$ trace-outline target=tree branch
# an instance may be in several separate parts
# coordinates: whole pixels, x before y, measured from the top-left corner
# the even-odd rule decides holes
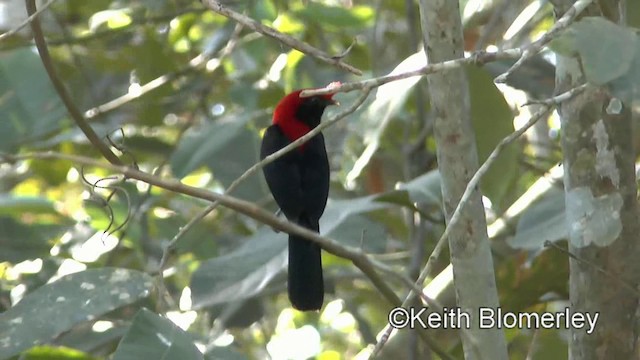
[[[31,14],[20,24],[16,27],[0,35],[0,41],[13,35],[29,24],[45,10],[52,5],[55,0],[49,0],[47,3],[43,4],[43,6],[32,14]]]
[[[243,14],[237,12],[224,6],[217,1],[213,0],[202,0],[203,5],[214,12],[238,22],[251,29],[266,36],[273,38],[288,46],[308,55],[352,73],[356,75],[362,75],[362,71],[346,63],[342,62],[340,58],[329,55],[322,51],[306,43],[278,31],[273,28],[266,26],[255,20]]]
[[[53,152],[34,153],[18,155],[4,154],[0,155],[2,162],[12,162],[29,159],[46,160],[55,159],[66,160],[76,164],[99,167],[121,174],[130,179],[135,179],[160,188],[174,192],[213,202],[218,202],[224,206],[283,232],[304,237],[316,243],[329,253],[352,261],[372,282],[390,304],[397,306],[400,302],[399,298],[380,275],[368,255],[356,248],[343,245],[335,240],[322,236],[315,232],[278,217],[250,202],[184,184],[175,179],[163,179],[130,166],[105,163],[95,159],[82,156],[57,153]]]
[[[27,13],[34,18],[30,22],[33,32],[34,40],[44,67],[56,91],[60,97],[68,111],[70,116],[90,141],[97,149],[111,164],[118,165],[122,165],[122,162],[100,138],[86,121],[79,109],[75,105],[62,82],[58,77],[53,65],[40,24],[39,19],[35,16],[37,9],[36,10],[35,0],[26,0]]]
[[[419,69],[397,74],[378,77],[355,82],[347,82],[335,85],[327,88],[306,90],[301,93],[302,98],[317,95],[331,94],[339,92],[347,92],[368,87],[374,88],[392,82],[416,76],[423,76],[459,68],[465,65],[482,65],[491,62],[503,59],[509,59],[521,56],[522,50],[518,48],[508,49],[495,52],[479,51],[474,52],[467,56],[460,58],[427,65]]]
[[[553,26],[552,28],[536,41],[525,47],[519,59],[504,73],[495,78],[494,82],[501,83],[505,83],[508,77],[526,61],[535,55],[550,41],[561,31],[567,28],[585,8],[593,2],[593,0],[577,0],[569,9]]]

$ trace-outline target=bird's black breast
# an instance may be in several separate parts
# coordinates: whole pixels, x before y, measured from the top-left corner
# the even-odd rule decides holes
[[[329,167],[323,135],[319,134],[307,142],[302,149],[295,149],[284,156],[267,165],[263,169],[264,176],[276,202],[288,219],[296,221],[302,215],[316,221],[320,218],[326,205],[329,188]],[[261,160],[291,143],[277,124],[266,129],[263,139],[261,149]]]

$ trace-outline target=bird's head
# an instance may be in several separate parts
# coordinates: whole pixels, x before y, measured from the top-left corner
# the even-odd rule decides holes
[[[319,125],[321,118],[326,107],[332,105],[338,104],[333,98],[334,94],[318,95],[307,97],[300,97],[300,93],[306,89],[302,89],[293,92],[285,96],[277,105],[274,112],[273,123],[286,128],[288,124],[294,122],[301,123],[307,126],[309,130],[314,128]]]

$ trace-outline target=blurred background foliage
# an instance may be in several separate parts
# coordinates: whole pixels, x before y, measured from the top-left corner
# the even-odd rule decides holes
[[[163,283],[154,275],[166,245],[189,220],[208,206],[202,201],[114,176],[108,171],[60,160],[32,160],[0,164],[0,358],[43,359],[76,359],[203,358],[213,359],[294,358],[342,359],[365,358],[391,307],[356,268],[347,261],[325,253],[323,259],[328,294],[325,308],[318,314],[300,313],[290,309],[285,290],[286,236],[225,208],[215,209],[180,239],[165,268]],[[121,153],[124,161],[158,175],[178,177],[185,183],[220,192],[256,161],[261,132],[269,124],[271,111],[281,97],[293,89],[326,85],[332,81],[354,81],[423,66],[417,4],[409,0],[237,0],[224,3],[252,18],[334,55],[355,44],[344,60],[364,71],[362,78],[346,73],[244,28],[204,8],[198,1],[170,0],[58,0],[41,17],[56,71],[96,131]],[[360,247],[399,272],[415,277],[444,228],[427,82],[414,77],[380,87],[357,112],[326,131],[332,172],[330,201],[321,223],[323,233],[346,244]],[[482,182],[502,306],[511,311],[545,311],[561,307],[567,300],[567,258],[562,252],[541,247],[544,240],[564,240],[564,201],[557,179],[547,173],[560,161],[558,121],[554,114],[505,151]],[[69,117],[43,69],[28,28],[0,41],[0,152],[16,154],[49,151],[101,158]],[[509,67],[508,61],[467,68],[477,146],[482,161],[502,138],[530,117],[530,109],[520,104],[552,95],[554,79],[553,57],[545,52],[516,73],[507,86],[496,87],[491,79]],[[462,0],[466,50],[524,46],[553,25],[552,6],[543,0]],[[564,331],[513,330],[506,331],[512,358],[565,358],[567,342]],[[232,194],[272,210],[277,210],[259,173],[246,181]],[[383,357],[410,358],[425,351],[413,341],[415,334],[408,331],[389,344]],[[24,3],[16,0],[0,0],[0,28],[4,32],[18,25],[25,17]],[[430,335],[455,357],[462,353],[455,331],[433,331]],[[449,278],[433,296],[449,307],[455,304]],[[629,2],[628,21],[636,27],[640,21],[639,2]],[[409,290],[393,279],[388,279],[401,297]],[[338,94],[337,99],[348,105],[358,94]],[[445,278],[446,256],[436,266]]]

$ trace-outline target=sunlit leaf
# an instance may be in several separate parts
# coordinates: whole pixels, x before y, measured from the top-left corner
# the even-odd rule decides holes
[[[279,273],[284,269],[287,260],[285,251],[287,244],[287,236],[283,234],[278,234],[268,227],[264,227],[248,239],[241,247],[225,255],[203,262],[193,275],[190,286],[192,291],[192,297],[193,307],[197,309],[206,306],[248,298],[257,294]]]
[[[295,15],[303,19],[308,22],[311,21],[317,22],[325,26],[329,25],[337,27],[363,27],[371,25],[375,15],[373,8],[366,6],[355,6],[349,9],[344,7],[332,6],[327,6],[317,2],[308,2],[305,6],[295,12]]]
[[[519,220],[514,237],[507,240],[510,245],[515,248],[535,250],[542,248],[545,241],[556,241],[567,237],[568,233],[565,215],[565,203],[563,191],[551,188],[546,194],[531,205],[523,214]]]
[[[473,128],[476,136],[476,141],[479,162],[484,162],[489,155],[503,138],[509,135],[514,131],[513,124],[513,114],[503,95],[496,87],[491,76],[483,69],[470,65],[466,70],[469,81],[469,88],[471,100],[471,112]],[[490,198],[492,202],[497,208],[501,208],[501,201],[516,179],[518,170],[518,159],[520,152],[517,143],[505,147],[483,178],[481,182],[481,188],[484,195]]]
[[[53,88],[37,54],[25,48],[20,50],[2,53],[0,57],[0,113],[2,117],[0,124],[0,150],[10,152],[25,144],[36,140],[69,124],[68,120],[65,119],[66,111]]]
[[[203,355],[195,346],[189,335],[168,319],[161,317],[143,307],[137,313],[128,331],[122,339],[117,348],[113,356],[113,360],[130,360],[149,359],[168,360],[177,359],[192,360],[203,359]]]
[[[0,262],[5,261],[16,263],[26,260],[49,256],[49,252],[53,244],[53,240],[60,236],[70,225],[43,223],[32,224],[28,225],[20,222],[10,217],[0,217]]]
[[[45,285],[31,292],[17,304],[5,312],[0,314],[0,351],[0,359],[6,359],[36,345],[43,344],[79,323],[94,319],[100,315],[148,296],[153,287],[152,278],[147,274],[131,270],[110,268],[88,270],[66,276],[50,284]]]

